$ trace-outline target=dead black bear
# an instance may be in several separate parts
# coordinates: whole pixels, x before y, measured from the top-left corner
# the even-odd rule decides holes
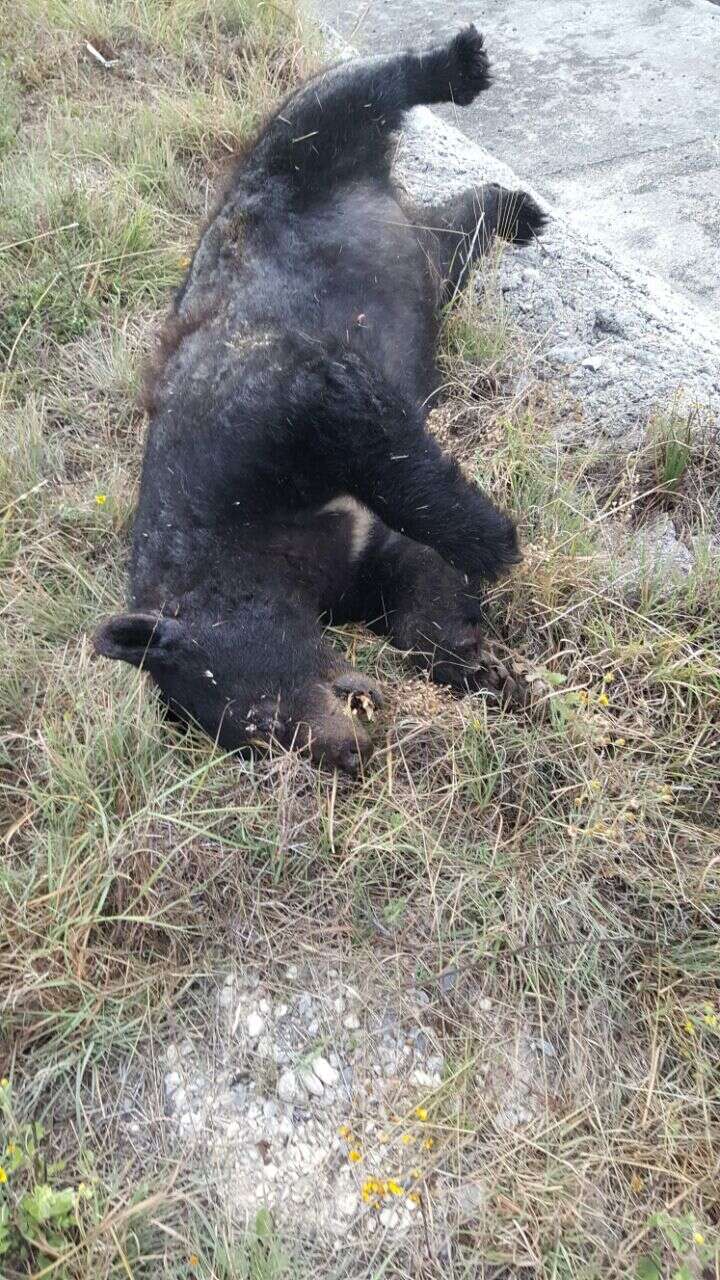
[[[322,636],[322,621],[363,621],[406,651],[437,680],[464,687],[481,665],[481,618],[476,583],[494,578],[519,558],[514,523],[465,478],[424,429],[428,397],[437,385],[435,351],[440,310],[468,263],[496,233],[523,244],[541,229],[544,216],[530,197],[493,186],[417,217],[390,180],[390,148],[404,111],[420,103],[470,103],[490,82],[482,36],[470,25],[445,45],[422,52],[343,63],[320,74],[287,100],[244,156],[200,241],[165,334],[151,386],[150,423],[131,555],[131,609],[101,625],[94,641],[99,653],[146,668],[173,713],[198,724],[225,749],[270,742],[310,748],[313,758],[352,773],[371,749],[365,724],[381,699],[375,683],[351,668]]]

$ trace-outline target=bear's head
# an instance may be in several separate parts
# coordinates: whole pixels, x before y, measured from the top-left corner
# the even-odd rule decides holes
[[[279,618],[265,617],[257,609],[250,617],[212,623],[140,612],[118,614],[103,622],[93,638],[97,654],[123,661],[149,672],[173,718],[201,727],[221,748],[230,751],[251,747],[307,748],[314,761],[355,774],[372,751],[372,742],[366,726],[383,700],[375,683],[351,668],[308,627],[292,626],[284,613],[282,634],[278,633]]]

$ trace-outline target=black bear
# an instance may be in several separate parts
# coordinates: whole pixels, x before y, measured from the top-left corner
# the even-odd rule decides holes
[[[483,37],[470,25],[447,44],[424,51],[343,63],[318,74],[285,102],[243,156],[199,244],[167,325],[148,388],[150,420],[131,558],[131,610],[107,620],[94,637],[97,652],[147,669],[174,715],[198,724],[226,750],[267,743],[308,747],[314,759],[354,773],[372,748],[366,722],[382,699],[376,683],[352,669],[322,636],[322,621],[363,621],[431,672],[433,679],[466,688],[481,667],[481,615],[477,591],[520,557],[513,522],[467,481],[426,430],[427,399],[438,384],[435,355],[440,313],[469,263],[495,234],[525,244],[542,228],[543,215],[531,197],[492,186],[418,216],[391,181],[390,150],[404,112],[418,103],[469,103],[490,83]]]

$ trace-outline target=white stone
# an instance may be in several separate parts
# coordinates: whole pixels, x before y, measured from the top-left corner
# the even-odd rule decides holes
[[[248,1033],[251,1039],[257,1039],[262,1033],[264,1029],[264,1019],[256,1012],[251,1012],[247,1017],[246,1021]]]
[[[324,1057],[320,1056],[314,1059],[312,1066],[313,1071],[316,1077],[324,1084],[330,1086],[334,1086],[339,1081],[339,1073]]]
[[[341,1215],[345,1217],[350,1217],[354,1215],[358,1209],[359,1205],[359,1198],[356,1192],[347,1192],[338,1196],[336,1201],[338,1210]]]
[[[285,973],[286,978],[292,981],[297,979],[298,975],[298,968],[296,964],[291,964],[287,966]]]
[[[318,1098],[322,1096],[324,1089],[322,1082],[311,1070],[305,1070],[301,1072],[300,1077],[303,1085],[311,1095]]]
[[[360,1020],[355,1012],[349,1012],[343,1020],[343,1026],[349,1030],[358,1030],[360,1027]]]
[[[275,1008],[275,1015],[279,1018],[285,1017],[288,1012],[288,1005],[284,1003],[279,1003]]]
[[[295,1101],[300,1095],[297,1078],[292,1070],[289,1069],[282,1072],[279,1078],[277,1088],[278,1095],[283,1102],[290,1103]]]

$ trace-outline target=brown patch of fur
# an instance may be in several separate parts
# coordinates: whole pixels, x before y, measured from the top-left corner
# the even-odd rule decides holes
[[[140,408],[149,414],[154,413],[158,407],[160,399],[160,387],[165,367],[169,358],[178,348],[184,339],[212,318],[213,308],[209,305],[181,317],[173,312],[168,315],[161,330],[154,350],[145,362],[138,401]]]

